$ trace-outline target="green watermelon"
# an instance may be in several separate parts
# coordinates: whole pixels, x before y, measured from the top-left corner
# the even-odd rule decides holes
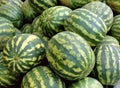
[[[109,31],[111,27],[113,20],[113,12],[111,8],[106,4],[102,2],[98,1],[95,1],[91,2],[83,6],[82,8],[89,10],[94,13],[98,15],[98,16],[102,18],[105,23],[107,27],[107,31]]]
[[[58,33],[51,38],[48,42],[48,48],[46,50],[46,56],[48,60],[49,66],[50,64],[51,69],[53,69],[55,73],[64,78],[68,80],[76,80],[81,79],[87,76],[88,76],[88,75],[93,69],[95,62],[94,54],[93,51],[90,46],[84,38],[75,33],[69,31],[66,31]]]
[[[57,5],[58,4],[58,0],[28,0],[28,1],[31,6],[37,13],[41,13],[45,10],[49,8]]]
[[[104,85],[111,85],[111,86],[115,85],[115,84],[120,82],[120,47],[119,43],[114,37],[110,36],[106,36],[101,43],[99,43],[96,47],[94,51],[95,52],[96,62],[95,70],[95,74],[100,82]]]
[[[66,31],[71,31],[76,33],[83,37],[84,37],[91,46],[95,46],[102,41],[105,36],[107,32],[107,28],[104,21],[97,15],[90,11],[86,9],[80,8],[77,9],[72,11],[67,17],[64,23],[64,27]]]
[[[93,1],[103,1],[101,0],[60,0],[60,2],[61,4],[71,8],[74,9],[81,7],[86,4]]]
[[[40,64],[40,63],[44,56],[45,52],[45,46],[43,42],[40,38],[35,35],[29,34],[19,34],[13,37],[13,38],[9,40],[3,50],[3,58],[7,64],[7,65],[11,70],[12,68],[12,71],[18,74],[21,73],[25,73],[33,67],[39,64]]]
[[[119,27],[120,23],[120,15],[116,15],[114,18],[114,19],[111,29],[111,35],[116,38],[119,42],[120,44],[120,25]]]
[[[104,88],[102,84],[97,80],[94,78],[90,77],[86,77],[80,80],[78,80],[72,83],[71,84],[69,88]]]
[[[0,17],[4,17],[11,21],[14,25],[16,27],[20,27],[22,25],[23,19],[23,13],[21,9],[21,8],[16,5],[7,3],[7,4],[0,6]]]
[[[31,70],[24,76],[22,81],[21,88],[65,88],[65,85],[63,81],[55,74],[46,66],[39,66],[37,67],[36,67]]]
[[[0,17],[0,50],[3,50],[3,47],[6,45],[7,41],[15,35],[15,28],[11,21],[10,21],[7,19],[3,17]]]
[[[71,12],[73,11],[69,8],[64,6],[54,6],[56,7],[52,7],[44,11],[43,12],[38,18],[39,19],[35,21],[37,22],[32,24],[33,28],[32,29],[37,32],[37,30],[39,28],[41,28],[42,33],[47,36],[50,37],[51,37],[57,33],[63,31],[64,31],[64,27],[63,26],[65,18],[66,19],[70,12]],[[34,29],[34,25],[36,27],[36,25],[33,24],[37,24],[37,28],[37,29],[35,28]]]

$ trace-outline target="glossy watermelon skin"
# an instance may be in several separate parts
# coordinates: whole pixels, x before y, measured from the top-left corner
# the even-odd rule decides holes
[[[106,32],[107,28],[104,21],[97,15],[90,11],[86,9],[80,8],[79,8],[75,10],[70,13],[67,17],[64,23],[64,27],[66,31],[71,31],[76,33],[85,38],[86,41],[87,39],[87,41],[91,46],[95,46],[100,42],[102,41],[105,36],[107,32],[107,30]]]
[[[7,41],[15,35],[15,30],[14,26],[11,21],[10,21],[7,19],[3,17],[0,17],[0,50],[3,50],[3,48],[6,44]]]
[[[94,78],[90,77],[86,77],[82,79],[72,83],[71,84],[69,88],[103,88],[103,86],[99,81]]]
[[[46,66],[39,66],[37,67],[36,67],[31,70],[24,76],[22,81],[21,88],[65,88],[65,85],[63,81],[55,74]]]
[[[86,40],[77,34],[69,31],[63,31],[65,32],[61,32],[53,36],[48,42],[48,48],[46,50],[46,55],[51,68],[55,71],[55,73],[64,78],[68,80],[74,80],[81,79],[87,76],[92,70],[94,66],[95,62],[94,54],[90,46],[86,41]]]
[[[103,1],[101,0],[60,0],[60,2],[61,4],[71,8],[74,9],[79,8],[90,2],[95,1]]]
[[[106,4],[102,2],[98,1],[94,1],[92,2],[91,2],[83,6],[82,8],[86,9],[94,13],[100,17],[102,18],[105,23],[107,27],[107,31],[109,31],[112,25],[113,21],[113,12],[111,8]]]
[[[20,27],[22,25],[23,19],[23,13],[21,9],[21,8],[16,5],[7,3],[7,4],[0,6],[0,17],[3,17],[11,21],[15,27]]]
[[[28,1],[31,6],[37,13],[41,13],[45,10],[49,8],[57,5],[58,4],[58,0],[28,0]]]
[[[39,17],[38,16],[36,20],[35,18],[35,20],[32,24],[33,33],[34,32],[40,31],[39,30],[41,27],[41,32],[46,36],[51,37],[56,34],[62,31],[64,31],[64,26],[63,28],[64,21],[67,17],[72,11],[70,8],[63,6],[55,6],[53,7],[52,7],[44,11],[43,12]]]
[[[8,88],[10,86],[15,85],[15,84],[17,81],[17,74],[15,74],[10,70],[8,68],[5,62],[2,57],[2,52],[0,52],[0,88]]]
[[[111,29],[111,35],[116,38],[119,42],[120,44],[120,26],[119,28],[120,22],[120,15],[116,15],[114,18],[114,19]]]
[[[119,69],[120,65],[120,48],[119,43],[114,37],[110,36],[106,36],[100,44],[98,45],[97,46],[94,51],[95,52],[96,62],[96,75],[99,81],[104,85],[111,85],[111,86],[115,85],[115,84],[120,82],[120,67]]]
[[[34,35],[30,34],[18,34],[8,41],[4,49],[3,50],[3,58],[6,62],[8,67],[11,69],[12,69],[12,71],[18,74],[25,73],[33,67],[39,64],[40,64],[40,63],[44,56],[45,50],[45,46],[41,39],[38,37]]]

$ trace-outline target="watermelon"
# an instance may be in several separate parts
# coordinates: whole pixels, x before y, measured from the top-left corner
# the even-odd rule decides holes
[[[82,8],[89,10],[94,13],[98,15],[98,16],[102,18],[105,23],[107,27],[107,31],[109,31],[111,27],[113,20],[113,12],[111,8],[106,4],[102,2],[98,1],[95,1],[91,2],[83,6]]]
[[[101,43],[99,43],[96,47],[94,51],[95,52],[96,62],[95,71],[96,71],[95,73],[97,74],[95,74],[100,82],[104,85],[108,85],[112,86],[115,85],[115,84],[120,82],[120,67],[119,69],[120,65],[120,48],[119,43],[114,37],[110,36],[106,36]]]
[[[58,4],[58,0],[28,0],[28,1],[31,6],[37,13],[41,13],[45,10],[49,8],[57,5]]]
[[[0,17],[0,50],[3,50],[3,47],[6,45],[7,41],[15,35],[15,28],[11,21],[10,21],[7,19],[3,17]]]
[[[86,4],[93,1],[103,1],[101,0],[60,0],[60,3],[63,5],[71,8],[74,9],[81,7]]]
[[[43,34],[49,37],[51,37],[57,33],[63,31],[64,29],[63,25],[64,23],[65,18],[66,19],[70,12],[71,12],[73,11],[69,8],[64,6],[56,6],[52,7],[44,11],[43,12],[37,19],[36,22],[32,24],[33,28],[32,27],[33,31],[35,30],[37,32],[38,29],[41,28]],[[37,29],[36,27],[35,29],[36,26],[35,24],[37,24]]]
[[[102,84],[96,79],[91,77],[86,77],[80,80],[78,80],[72,83],[71,84],[69,88],[104,88]]]
[[[24,76],[22,81],[21,88],[65,88],[65,85],[63,81],[54,73],[46,66],[39,66],[37,67],[36,67],[31,70]]]
[[[67,17],[64,23],[64,27],[66,31],[71,31],[76,33],[83,37],[84,37],[84,38],[91,46],[95,46],[102,41],[105,36],[107,32],[107,28],[105,22],[97,15],[90,11],[86,9],[80,8],[77,9],[72,11]]]
[[[3,58],[7,64],[7,65],[11,70],[12,68],[12,71],[19,74],[24,73],[25,73],[33,67],[39,64],[40,64],[40,63],[44,56],[45,52],[45,46],[41,39],[35,35],[29,34],[17,34],[19,35],[15,35],[12,39],[9,40],[3,50]]]
[[[22,25],[23,17],[23,13],[21,9],[21,8],[16,5],[7,3],[7,4],[0,6],[0,17],[4,17],[11,21],[14,25],[16,27],[20,27]]]
[[[81,79],[87,76],[88,76],[88,75],[93,69],[95,63],[95,59],[93,51],[90,46],[84,38],[75,33],[68,31],[65,31],[58,33],[51,38],[48,42],[48,48],[46,50],[46,56],[48,60],[48,62],[52,70],[53,68],[54,72],[63,78],[69,80],[76,80]]]
[[[119,27],[120,23],[120,15],[116,15],[114,18],[114,19],[111,29],[111,35],[116,38],[119,42],[120,44],[120,25]]]

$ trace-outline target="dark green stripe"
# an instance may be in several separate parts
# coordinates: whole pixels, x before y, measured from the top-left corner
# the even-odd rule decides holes
[[[41,77],[44,81],[46,87],[47,86],[49,88],[53,88],[55,87],[51,87],[49,81],[52,77],[54,82],[53,74],[50,70],[49,72],[50,69],[46,67],[40,67],[40,69],[36,69],[39,71],[37,72],[40,72]],[[48,74],[52,74],[51,75],[49,78]]]

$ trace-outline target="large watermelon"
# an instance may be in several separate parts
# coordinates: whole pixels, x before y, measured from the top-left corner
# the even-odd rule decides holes
[[[112,25],[113,19],[113,12],[111,8],[106,4],[102,2],[98,1],[94,1],[92,2],[91,2],[83,6],[82,8],[84,8],[91,11],[92,12],[98,15],[98,16],[102,18],[105,23],[107,27],[107,31],[109,31]]]
[[[86,39],[88,43],[92,46],[96,46],[98,43],[102,41],[105,36],[107,32],[107,28],[104,21],[97,15],[90,11],[86,9],[80,8],[79,8],[75,10],[70,13],[67,17],[65,21],[64,26],[65,30],[74,32],[80,35]]]
[[[22,81],[21,88],[65,88],[65,85],[63,81],[55,74],[46,66],[39,66],[37,67],[36,67],[31,70],[24,76]]]
[[[114,37],[110,36],[106,36],[101,43],[98,44],[97,47],[96,46],[94,53],[95,51],[96,61],[96,67],[95,65],[96,69],[96,76],[97,76],[99,81],[104,85],[113,85],[120,82],[120,48],[119,43]]]
[[[30,69],[36,65],[40,63],[40,62],[43,58],[45,51],[45,46],[43,42],[40,38],[35,35],[29,34],[18,34],[8,41],[4,49],[3,50],[3,58],[6,62],[9,68],[13,70],[11,71],[18,73],[18,74],[21,73],[25,73]]]
[[[90,46],[86,41],[85,39],[84,41],[84,38],[75,33],[68,31],[63,31],[65,32],[61,32],[53,36],[48,42],[48,48],[46,50],[46,55],[51,68],[59,75],[64,78],[68,80],[74,80],[81,79],[87,76],[92,70],[94,66],[95,62],[94,54],[93,51]]]
[[[35,23],[34,22],[33,22],[32,26],[34,27],[32,28],[34,32],[36,31],[37,32],[39,28],[40,27],[43,34],[49,37],[51,37],[57,33],[63,31],[64,31],[64,26],[63,26],[65,18],[66,19],[70,12],[71,12],[73,11],[69,8],[64,6],[55,6],[53,7],[52,7],[44,11],[43,12],[37,19]],[[37,28],[36,29],[36,25],[34,24],[37,24]]]

